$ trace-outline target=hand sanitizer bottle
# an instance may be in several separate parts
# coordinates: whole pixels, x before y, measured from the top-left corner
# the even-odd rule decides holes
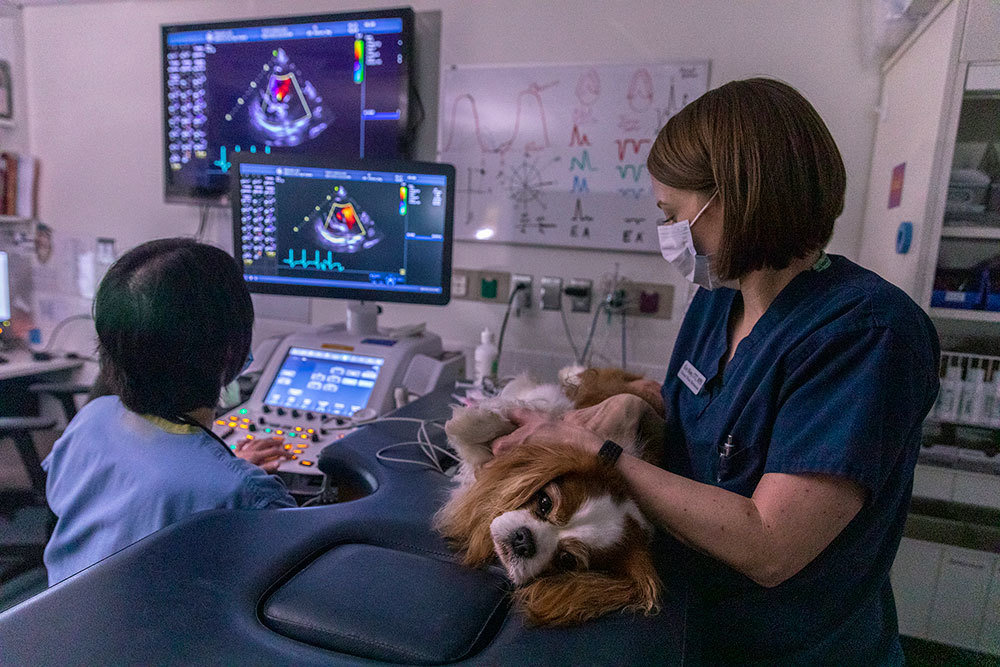
[[[495,378],[497,370],[496,366],[498,350],[495,344],[492,332],[488,327],[481,332],[481,343],[475,348],[474,355],[474,382],[477,387],[483,387],[483,380],[487,377]]]

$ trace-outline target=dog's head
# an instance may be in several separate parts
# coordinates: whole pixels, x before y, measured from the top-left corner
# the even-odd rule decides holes
[[[650,527],[631,498],[621,474],[598,461],[593,454],[571,447],[534,442],[520,445],[481,466],[474,486],[447,506],[438,519],[438,529],[465,551],[465,563],[474,566],[482,565],[496,554],[518,588],[517,593],[530,621],[548,626],[581,622],[618,609],[640,610],[649,613],[657,608],[660,586],[648,549]]]

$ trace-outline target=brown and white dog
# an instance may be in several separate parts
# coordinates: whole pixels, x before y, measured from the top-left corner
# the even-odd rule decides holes
[[[655,461],[662,447],[662,405],[657,386],[639,376],[616,369],[572,369],[560,372],[560,385],[537,384],[524,375],[509,383],[499,395],[472,406],[457,407],[444,429],[462,461],[455,489],[434,520],[438,530],[464,553],[464,564],[481,567],[496,555],[516,586],[516,595],[532,624],[563,625],[582,622],[619,609],[651,613],[657,609],[661,585],[649,552],[651,527],[629,495],[626,481],[616,469],[603,464],[593,454],[575,446],[530,440],[492,457],[491,442],[517,428],[507,417],[515,407],[542,410],[557,418],[573,409],[593,406],[621,392],[639,396],[653,407],[640,421],[638,432],[600,433],[604,437],[616,440],[630,454]]]

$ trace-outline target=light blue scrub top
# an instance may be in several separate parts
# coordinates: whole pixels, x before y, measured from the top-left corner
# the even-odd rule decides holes
[[[50,586],[154,532],[194,513],[214,509],[259,509],[297,506],[280,480],[252,464],[228,454],[220,444],[199,429],[139,415],[126,409],[117,396],[104,396],[91,402],[75,417],[42,465],[48,473],[46,492],[49,505],[58,518],[54,531],[45,549],[44,558]]]

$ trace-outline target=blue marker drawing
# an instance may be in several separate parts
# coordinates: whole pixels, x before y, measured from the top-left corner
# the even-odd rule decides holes
[[[231,166],[231,162],[226,161],[226,149],[224,146],[220,148],[220,159],[213,163],[220,168],[223,173],[227,172]]]

